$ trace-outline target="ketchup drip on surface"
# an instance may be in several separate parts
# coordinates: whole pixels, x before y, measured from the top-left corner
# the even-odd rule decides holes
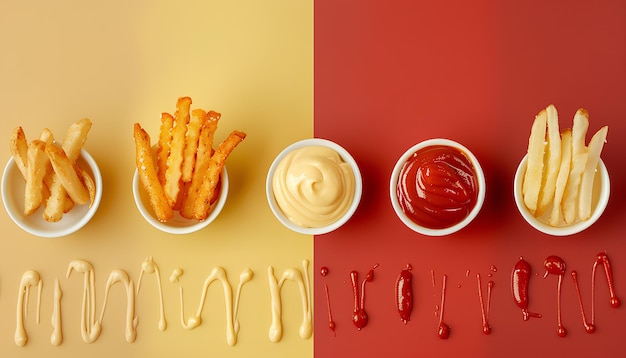
[[[489,323],[489,319],[491,296],[492,291],[494,284],[493,280],[488,281],[487,296],[486,304],[484,301],[482,290],[481,276],[478,272],[476,275],[478,288],[478,292],[479,300],[481,308],[481,313],[483,329],[484,334],[491,334],[491,327]]]
[[[615,293],[615,289],[610,261],[606,253],[598,253],[592,269],[591,288],[591,321],[588,322],[585,314],[578,280],[577,271],[572,271],[571,273],[574,283],[578,299],[584,328],[587,333],[595,333],[595,278],[598,265],[603,265],[603,266],[609,289],[611,307],[616,308],[620,307],[620,302]]]
[[[407,264],[406,268],[402,269],[396,281],[395,288],[396,307],[403,323],[405,324],[409,321],[413,306],[413,299],[412,284],[413,276],[411,272],[412,268],[410,264]]]
[[[417,224],[433,229],[438,229],[450,227],[460,222],[469,214],[476,204],[478,193],[478,186],[474,167],[466,155],[457,149],[442,145],[436,145],[420,149],[409,158],[404,165],[399,176],[396,194],[402,210]]]
[[[522,311],[523,316],[523,320],[527,320],[531,317],[542,318],[541,314],[529,312],[528,309],[528,288],[531,271],[530,265],[521,256],[519,260],[515,265],[512,273],[512,277],[511,281],[512,285],[512,294],[515,302]]]
[[[334,321],[332,317],[332,313],[331,308],[329,290],[328,286],[326,283],[324,285],[326,302],[327,306],[328,316],[328,326],[329,328],[332,332],[334,336],[336,336],[335,329],[336,326]],[[328,275],[329,271],[327,267],[321,267],[320,271],[320,275],[324,277]]]
[[[553,256],[548,256],[544,262],[544,266],[546,270],[544,278],[549,274],[553,274],[558,276],[557,293],[557,333],[559,337],[564,337],[568,334],[562,323],[561,295],[562,291],[562,283],[566,268],[565,262],[561,258],[557,256]]]
[[[350,273],[354,297],[354,309],[352,319],[353,323],[358,330],[360,330],[367,325],[368,321],[368,317],[365,308],[365,286],[367,282],[372,282],[374,275],[374,269],[378,267],[377,263],[367,274],[365,279],[362,281],[360,290],[359,291],[358,278],[358,272],[354,271]]]
[[[447,276],[448,275],[444,274],[442,280],[441,302],[439,314],[439,322],[438,327],[437,334],[440,339],[448,339],[450,332],[450,328],[444,321],[444,311],[445,299],[447,288],[446,289],[447,283]]]

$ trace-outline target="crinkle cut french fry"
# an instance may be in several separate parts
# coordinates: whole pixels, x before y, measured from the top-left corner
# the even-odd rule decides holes
[[[46,173],[47,165],[49,161],[45,153],[45,142],[35,139],[28,144],[27,159],[27,170],[25,194],[25,203],[24,214],[28,216],[35,212],[41,205],[43,198],[43,179]]]
[[[164,222],[172,218],[174,213],[168,202],[163,189],[157,177],[157,173],[152,154],[150,138],[146,131],[136,122],[134,125],[134,138],[136,150],[136,166],[143,188],[147,193],[152,207],[158,220]]]
[[[529,140],[527,158],[527,168],[523,179],[522,190],[525,206],[534,214],[537,209],[540,188],[542,180],[545,139],[547,123],[547,113],[544,108],[535,118],[531,129],[531,133]]]
[[[10,138],[9,143],[10,150],[13,157],[16,165],[22,175],[23,179],[26,180],[27,176],[27,160],[28,143],[24,132],[22,127],[17,127],[11,134]]]
[[[87,203],[89,200],[89,192],[84,186],[79,177],[74,164],[67,156],[63,149],[54,144],[46,146],[45,151],[61,183],[72,200],[76,203],[80,205]]]
[[[216,149],[209,163],[209,171],[208,171],[196,198],[194,209],[194,218],[198,220],[205,220],[209,213],[211,201],[218,183],[221,172],[226,160],[232,151],[239,143],[245,139],[246,135],[243,131],[233,131]]]
[[[201,129],[194,170],[192,174],[192,180],[187,190],[187,194],[180,211],[181,216],[187,219],[193,219],[194,215],[193,213],[197,195],[208,170],[210,161],[213,154],[213,147],[214,135],[216,131],[220,117],[219,113],[211,111],[206,114],[206,120]]]
[[[590,141],[587,150],[588,156],[584,171],[583,170],[579,192],[579,216],[581,220],[585,220],[589,218],[591,214],[592,198],[593,186],[596,170],[599,160],[608,132],[608,127],[604,126],[594,134]]]
[[[200,132],[203,124],[206,119],[206,112],[201,109],[194,109],[191,113],[191,118],[188,125],[184,149],[182,168],[182,179],[183,183],[191,182],[192,178],[195,162]]]
[[[170,150],[170,154],[167,160],[167,166],[164,189],[169,204],[172,208],[177,200],[180,189],[180,184],[182,173],[182,166],[187,125],[190,119],[190,111],[191,99],[187,97],[178,98],[177,105],[177,109],[175,115],[174,127],[172,130],[172,138]]]
[[[160,182],[162,186],[165,185],[165,175],[167,168],[167,159],[170,154],[170,148],[172,137],[172,129],[174,122],[174,118],[171,114],[167,113],[162,113],[161,118],[161,123],[159,133],[158,143],[157,150],[157,174]]]

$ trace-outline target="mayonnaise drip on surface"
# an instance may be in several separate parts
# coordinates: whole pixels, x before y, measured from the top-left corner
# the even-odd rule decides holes
[[[54,297],[53,310],[52,315],[51,322],[53,329],[51,336],[51,344],[55,346],[59,346],[63,341],[62,327],[61,314],[61,303],[62,293],[59,282],[58,278],[55,278],[54,285]]]
[[[284,271],[279,282],[274,275],[274,270],[272,266],[268,267],[268,275],[270,287],[271,301],[271,307],[272,319],[269,331],[269,338],[271,342],[279,342],[282,338],[282,311],[280,291],[286,280],[294,281],[298,284],[302,301],[303,311],[303,320],[300,326],[299,332],[300,338],[307,339],[312,335],[312,315],[308,269],[309,261],[304,259],[302,262],[303,269],[303,273],[296,268],[289,268]]]
[[[37,304],[36,323],[39,324],[40,320],[40,314],[41,294],[43,282],[42,281],[39,274],[35,271],[30,270],[25,272],[22,276],[18,293],[16,315],[16,329],[14,337],[15,343],[19,346],[23,346],[28,342],[28,337],[24,325],[24,318],[28,316],[27,303],[29,300],[30,287],[34,286],[38,286],[38,297]]]
[[[155,274],[156,279],[159,292],[160,315],[158,327],[160,331],[165,331],[167,327],[167,323],[165,318],[163,296],[161,278],[159,266],[155,262],[152,257],[149,257],[144,260],[141,267],[142,269],[139,276],[136,291],[136,295],[139,295],[139,293],[144,273],[149,274]]]
[[[234,302],[233,301],[232,289],[225,270],[221,267],[215,267],[205,280],[200,301],[199,306],[195,314],[185,321],[184,310],[183,288],[180,286],[181,323],[183,328],[190,330],[196,328],[202,324],[202,313],[207,297],[208,289],[212,282],[218,280],[222,285],[224,296],[226,312],[226,333],[227,343],[231,346],[235,345],[237,340],[237,334],[239,330],[239,324],[237,316],[239,300],[242,286],[253,278],[253,272],[248,268],[243,271],[240,275],[240,280],[238,285]],[[172,274],[169,280],[173,283],[178,282],[183,270],[177,269]]]
[[[355,188],[355,176],[349,164],[343,161],[337,152],[330,148],[319,146],[310,146],[297,149],[285,156],[277,167],[272,179],[273,192],[278,205],[287,218],[296,224],[305,227],[322,227],[333,223],[346,213],[353,201]]]

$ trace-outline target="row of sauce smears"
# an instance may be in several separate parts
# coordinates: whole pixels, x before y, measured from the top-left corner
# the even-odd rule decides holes
[[[109,292],[112,286],[119,284],[124,285],[127,301],[125,336],[127,342],[134,342],[137,335],[138,318],[135,312],[135,300],[140,291],[144,275],[154,275],[159,293],[160,314],[158,328],[162,331],[167,330],[160,270],[153,257],[144,260],[136,283],[126,271],[117,269],[110,272],[104,290],[104,300],[98,315],[96,309],[95,268],[86,260],[75,260],[69,263],[67,270],[67,280],[73,272],[83,275],[83,294],[81,314],[81,335],[84,342],[89,343],[95,342],[100,335],[107,306]],[[240,327],[238,316],[239,301],[243,286],[255,277],[253,271],[247,268],[239,274],[239,281],[234,290],[224,268],[218,266],[213,268],[205,279],[197,310],[186,318],[184,312],[183,288],[179,281],[184,271],[180,268],[174,269],[169,278],[170,282],[179,286],[180,296],[180,322],[184,329],[191,330],[200,326],[209,287],[214,282],[220,283],[223,291],[226,311],[226,343],[231,346],[235,345]],[[268,267],[271,320],[269,324],[268,337],[271,342],[279,342],[283,335],[281,290],[286,280],[296,283],[300,293],[303,316],[298,335],[303,339],[309,339],[312,335],[312,307],[309,271],[309,261],[305,259],[300,267],[287,268],[277,279],[272,266]],[[609,288],[611,307],[617,308],[621,305],[616,293],[611,262],[607,254],[602,252],[596,255],[592,270],[590,315],[588,315],[580,292],[576,270],[569,271],[575,286],[584,328],[587,333],[595,333],[595,278],[599,268],[603,271]],[[28,334],[25,327],[25,322],[31,287],[38,289],[36,322],[40,322],[40,310],[43,281],[39,273],[28,269],[22,276],[18,290],[16,309],[16,324],[14,340],[16,345],[23,346],[28,343]],[[529,310],[528,290],[532,274],[530,265],[521,257],[513,267],[510,283],[513,301],[521,311],[523,320],[542,316]],[[395,303],[400,320],[406,324],[410,321],[414,302],[412,265],[408,264],[398,273],[394,290]],[[374,273],[379,265],[374,265],[360,281],[358,271],[351,271],[350,276],[354,297],[354,308],[352,314],[352,322],[357,330],[365,328],[369,322],[365,304],[365,288],[367,283],[374,281]],[[568,334],[561,320],[561,286],[566,273],[566,264],[559,256],[549,256],[544,261],[545,276],[558,275],[557,335],[563,337]],[[62,292],[59,278],[54,278],[51,344],[57,346],[63,343],[61,308]],[[478,293],[481,309],[483,333],[491,334],[489,316],[493,281],[489,279],[484,289],[481,274],[476,274]],[[435,308],[439,322],[436,334],[442,339],[449,339],[450,328],[443,318],[447,288],[447,274],[442,277],[440,303]],[[331,308],[331,295],[328,285],[324,283],[324,291],[327,307],[329,329],[335,335],[335,325]],[[320,269],[321,280],[331,272],[325,266]],[[431,270],[432,286],[436,287],[435,272]],[[496,268],[492,266],[490,271],[495,272]]]

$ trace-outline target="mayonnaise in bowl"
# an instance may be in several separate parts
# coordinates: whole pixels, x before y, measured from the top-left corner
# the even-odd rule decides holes
[[[322,139],[308,139],[293,144],[280,153],[272,164],[267,179],[266,187],[268,202],[272,210],[282,224],[294,231],[307,234],[323,234],[337,229],[351,217],[359,203],[362,189],[361,175],[355,161],[346,150],[335,143]]]

